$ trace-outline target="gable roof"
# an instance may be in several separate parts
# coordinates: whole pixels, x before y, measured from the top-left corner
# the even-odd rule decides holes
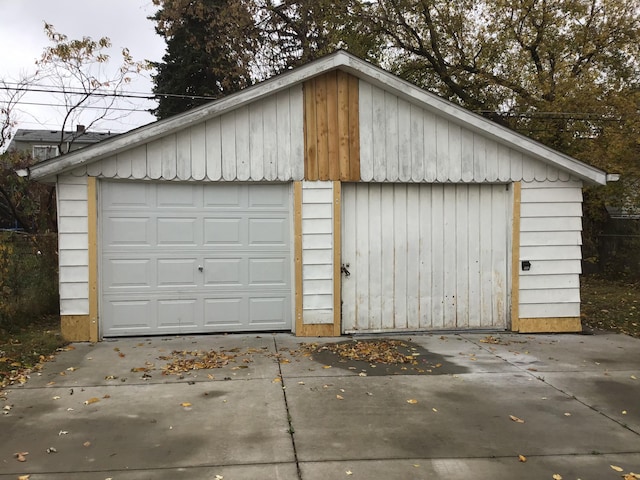
[[[382,69],[343,51],[339,51],[228,96],[175,116],[149,124],[91,146],[38,164],[30,168],[29,175],[35,180],[45,180],[57,175],[171,134],[283,90],[332,70],[339,69],[409,101],[422,106],[453,122],[541,161],[568,172],[586,182],[604,185],[608,181],[606,173],[478,115],[422,89]]]

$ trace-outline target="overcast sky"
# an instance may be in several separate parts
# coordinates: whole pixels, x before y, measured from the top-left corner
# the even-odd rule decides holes
[[[49,42],[44,32],[44,22],[52,24],[58,32],[67,35],[71,40],[88,36],[95,40],[105,36],[111,39],[113,47],[109,54],[116,60],[122,47],[127,47],[135,60],[160,61],[165,49],[164,40],[154,32],[154,23],[146,18],[156,10],[151,0],[0,0],[0,79],[15,80],[23,73],[35,72],[35,62]],[[22,104],[18,112],[19,128],[36,128],[59,129],[62,123],[60,109]],[[154,117],[147,113],[135,113],[118,121],[104,122],[95,130],[121,132],[154,121]],[[125,88],[129,91],[150,93],[152,85],[148,78],[137,79]],[[26,103],[52,103],[51,95],[31,93],[21,99]],[[142,108],[148,108],[154,104],[148,102],[138,105]]]

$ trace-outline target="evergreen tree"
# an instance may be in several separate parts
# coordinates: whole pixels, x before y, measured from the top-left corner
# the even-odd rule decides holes
[[[166,39],[167,49],[161,62],[155,64],[158,73],[154,76],[154,92],[159,100],[158,107],[151,112],[161,119],[177,114],[248,86],[251,82],[250,63],[256,47],[255,32],[250,6],[241,0],[153,0],[160,8],[152,18],[156,23],[156,32]]]

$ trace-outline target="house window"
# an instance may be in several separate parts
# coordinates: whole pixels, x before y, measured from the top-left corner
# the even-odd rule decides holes
[[[32,153],[35,160],[41,161],[49,159],[54,157],[58,155],[58,150],[57,146],[53,145],[38,145],[33,147]]]

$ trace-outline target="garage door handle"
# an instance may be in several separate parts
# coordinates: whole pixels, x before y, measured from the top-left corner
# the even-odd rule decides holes
[[[203,272],[203,266],[198,266],[198,270],[201,272]]]

